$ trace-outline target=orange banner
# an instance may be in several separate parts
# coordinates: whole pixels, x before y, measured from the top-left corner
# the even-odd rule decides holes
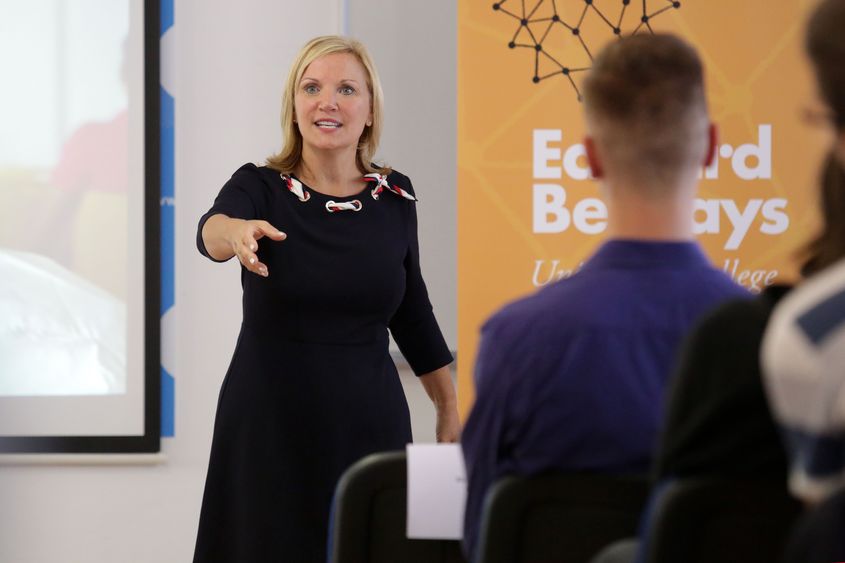
[[[678,2],[662,0],[507,0],[498,3],[458,2],[458,302],[459,348],[458,387],[462,415],[466,415],[473,399],[472,374],[480,327],[486,318],[505,303],[573,273],[604,238],[607,211],[589,174],[581,142],[584,131],[579,87],[593,55],[607,42],[632,33],[669,32],[681,35],[698,48],[705,64],[711,113],[720,130],[719,156],[713,166],[703,171],[695,215],[696,233],[714,263],[754,292],[774,282],[794,281],[797,271],[796,250],[811,235],[816,223],[816,177],[824,152],[823,136],[802,121],[802,110],[812,99],[813,81],[802,51],[803,26],[812,1],[778,2],[775,10],[769,0],[701,0]]]

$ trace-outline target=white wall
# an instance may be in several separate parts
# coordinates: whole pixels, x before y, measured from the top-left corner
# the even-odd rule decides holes
[[[206,469],[218,389],[233,350],[240,320],[240,287],[236,264],[215,265],[199,256],[194,247],[195,224],[227,177],[244,162],[261,160],[279,147],[279,101],[285,72],[297,49],[310,37],[342,30],[341,0],[266,0],[232,1],[176,0],[175,25],[169,46],[172,68],[166,69],[176,101],[176,289],[175,330],[163,336],[176,379],[175,438],[162,440],[166,461],[158,465],[0,465],[0,563],[183,563],[191,560]],[[381,68],[388,97],[388,124],[382,155],[413,178],[421,196],[420,215],[423,262],[435,306],[450,344],[455,345],[454,251],[454,85],[455,3],[401,3],[349,0],[349,30],[370,45]],[[433,412],[417,380],[403,372],[417,441],[433,440]]]
[[[456,242],[457,169],[456,164],[456,85],[457,7],[455,1],[348,0],[348,34],[361,40],[366,44],[378,67],[385,94],[385,129],[379,153],[389,164],[411,177],[420,200],[418,210],[422,268],[438,320],[451,350],[457,349]]]
[[[296,50],[311,36],[339,31],[339,0],[259,0],[239,1],[177,0],[173,44],[176,108],[176,333],[171,335],[176,381],[176,437],[162,441],[167,462],[154,466],[37,465],[0,467],[0,563],[183,563],[191,560],[218,389],[234,345],[240,313],[238,277],[234,264],[217,266],[199,257],[193,245],[196,222],[224,181],[242,162],[261,159],[277,148],[279,100],[283,77]]]

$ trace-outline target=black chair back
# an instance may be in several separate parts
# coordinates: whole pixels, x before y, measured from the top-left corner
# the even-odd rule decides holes
[[[784,563],[830,563],[836,561],[845,561],[845,490],[841,490],[808,511],[803,515],[793,529],[784,559]]]
[[[786,538],[801,507],[788,493],[785,479],[683,479],[668,484],[656,501],[649,519],[646,562],[651,563],[769,563],[780,560]]]
[[[330,563],[465,563],[458,541],[407,539],[406,534],[407,492],[407,461],[405,452],[390,452],[370,455],[350,467],[339,480],[335,493],[330,540]]]
[[[585,474],[549,474],[533,477],[506,477],[495,484],[485,498],[478,549],[478,563],[586,563],[606,545],[616,540],[636,535],[641,513],[648,495],[650,481],[644,476],[616,476]]]

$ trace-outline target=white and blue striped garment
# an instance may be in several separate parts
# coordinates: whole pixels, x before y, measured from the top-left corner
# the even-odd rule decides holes
[[[811,278],[782,300],[773,314],[764,339],[761,358],[765,382],[773,413],[783,431],[791,462],[790,488],[797,497],[810,501],[819,501],[845,487],[845,259]]]

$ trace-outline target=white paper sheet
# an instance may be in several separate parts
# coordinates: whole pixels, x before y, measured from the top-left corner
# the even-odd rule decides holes
[[[414,539],[461,539],[463,534],[463,524],[466,496],[466,474],[462,452],[459,444],[408,444],[407,449],[407,474],[408,478],[407,497],[407,537]]]

